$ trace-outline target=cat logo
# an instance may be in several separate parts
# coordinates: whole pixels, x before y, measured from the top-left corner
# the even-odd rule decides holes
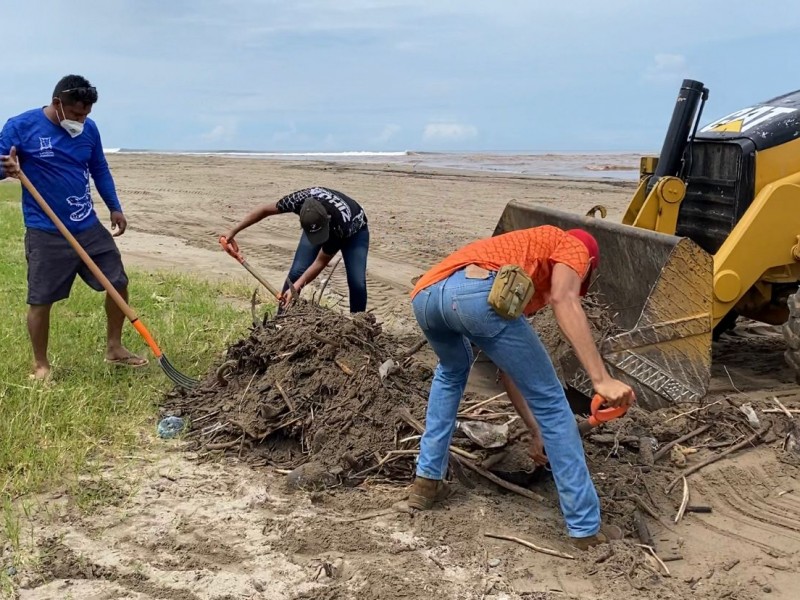
[[[766,106],[758,106],[743,109],[726,116],[704,127],[700,132],[737,133],[743,133],[761,124],[784,115],[795,112],[796,108]]]

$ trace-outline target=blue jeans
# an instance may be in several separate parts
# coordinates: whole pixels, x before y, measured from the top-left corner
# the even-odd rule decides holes
[[[470,342],[474,343],[516,384],[539,423],[545,447],[559,495],[560,506],[570,535],[577,538],[595,535],[600,528],[600,510],[598,497],[588,470],[577,425],[549,356],[534,330],[524,317],[513,320],[502,319],[488,304],[487,297],[494,280],[494,272],[486,279],[467,279],[462,268],[449,277],[418,292],[412,304],[416,319],[439,360],[435,371],[428,402],[425,431],[422,437],[417,469],[417,476],[438,480],[444,479],[448,463],[448,450],[455,428],[458,408],[465,389],[473,358]]]
[[[369,242],[370,237],[368,227],[364,226],[357,234],[342,241],[341,250],[346,271],[349,294],[350,313],[364,312],[366,310],[367,298],[366,273]],[[312,245],[304,231],[301,236],[288,277],[289,281],[294,282],[310,267],[317,257],[322,247]],[[284,292],[289,288],[288,280],[283,287]]]

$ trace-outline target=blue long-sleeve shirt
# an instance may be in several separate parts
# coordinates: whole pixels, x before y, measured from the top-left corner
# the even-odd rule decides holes
[[[55,124],[46,117],[41,107],[23,113],[8,120],[0,133],[0,155],[8,155],[11,147],[15,146],[21,168],[39,192],[71,233],[78,233],[95,225],[98,221],[90,193],[90,175],[94,182],[97,190],[111,212],[122,210],[116,191],[114,181],[104,154],[100,135],[96,123],[87,117],[82,135],[73,138],[59,125]],[[56,232],[57,228],[24,187],[22,193],[22,205],[25,224],[27,228]]]

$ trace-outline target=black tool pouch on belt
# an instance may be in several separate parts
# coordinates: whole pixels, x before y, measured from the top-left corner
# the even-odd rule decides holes
[[[530,301],[534,293],[534,286],[532,280],[522,268],[516,265],[504,265],[497,273],[488,297],[488,304],[502,317],[509,320],[516,319],[522,314],[524,309]]]

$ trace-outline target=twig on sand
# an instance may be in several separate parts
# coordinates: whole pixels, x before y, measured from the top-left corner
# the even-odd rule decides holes
[[[720,460],[726,456],[741,449],[751,445],[758,441],[771,428],[771,423],[764,428],[748,437],[747,439],[729,448],[721,453],[687,469],[679,476],[674,479],[667,487],[665,491],[669,493],[682,477],[687,477],[703,468]]]
[[[630,496],[634,501],[640,509],[641,509],[653,518],[657,520],[660,520],[660,515],[642,499],[639,495],[635,494],[631,494]]]
[[[402,352],[399,356],[400,359],[408,358],[412,356],[421,349],[421,348],[427,344],[427,339],[423,337],[422,339],[417,342],[412,346],[406,350]]]
[[[480,467],[471,461],[463,459],[457,459],[459,463],[482,476],[490,481],[503,488],[529,499],[541,502],[546,502],[544,497],[526,488],[521,487],[507,481]]]
[[[674,521],[676,524],[680,522],[685,512],[688,505],[689,499],[689,488],[687,480],[685,476],[682,477],[683,485],[683,490],[682,501]]]
[[[710,408],[710,407],[720,403],[723,400],[718,400],[714,402],[701,407],[698,407],[683,413],[681,413],[670,418],[665,420],[664,423],[668,423],[681,417],[683,417],[694,413],[700,411]]]
[[[400,457],[408,455],[415,455],[419,454],[419,450],[394,450],[389,452],[374,465],[357,473],[352,476],[354,478],[362,476],[372,471],[379,469],[386,464]]]
[[[793,419],[794,418],[792,412],[791,413],[775,395],[773,399],[780,409],[789,419]]]
[[[670,451],[672,447],[699,435],[711,428],[713,424],[706,424],[665,445],[654,454],[654,462],[656,462]]]
[[[363,514],[359,516],[345,519],[338,519],[334,522],[341,523],[352,523],[378,517],[390,515],[399,513],[397,509],[391,508],[393,509],[386,509]]]
[[[449,450],[453,453],[470,460],[479,460],[479,457],[467,451],[462,449],[455,446],[450,446]]]
[[[766,414],[773,413],[771,414],[780,413],[792,415],[795,414],[800,414],[800,409],[789,409],[784,407],[783,409],[764,409],[760,411]]]
[[[538,546],[521,538],[491,533],[483,533],[486,537],[508,541],[514,542],[524,546],[535,551],[557,557],[572,560],[574,560],[574,556],[555,550]]]
[[[732,387],[737,393],[741,394],[746,395],[742,390],[738,389],[734,383],[730,374],[726,366],[722,366],[730,382]]]
[[[333,264],[325,280],[323,281],[320,289],[318,298],[312,297],[312,302],[316,301],[316,304],[320,304],[322,300],[324,292],[337,267],[342,259],[341,254]]]
[[[481,401],[462,411],[457,415],[461,417],[468,415],[473,412],[479,408],[484,406],[506,395],[506,391],[496,395],[485,400]]]
[[[642,544],[636,544],[636,546],[640,547],[649,551],[652,556],[662,568],[666,577],[671,577],[671,574],[665,563],[660,558],[653,547],[648,545]]]

